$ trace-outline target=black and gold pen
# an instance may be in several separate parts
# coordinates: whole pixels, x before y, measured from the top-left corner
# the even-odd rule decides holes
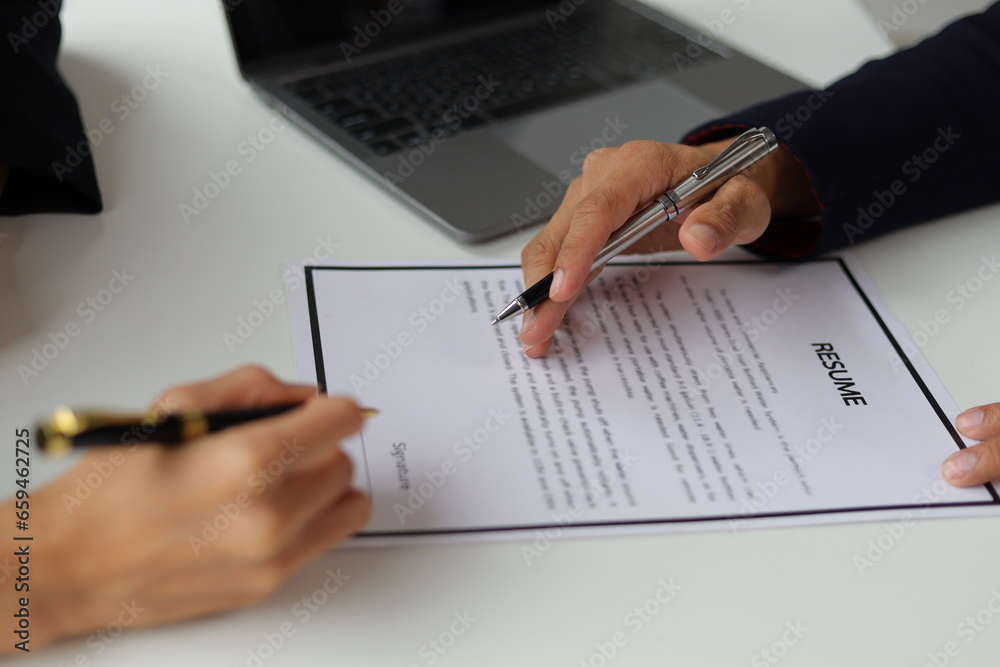
[[[301,406],[303,403],[291,403],[264,407],[208,412],[189,411],[173,413],[151,411],[141,415],[129,415],[106,412],[77,412],[67,407],[58,407],[49,418],[37,425],[36,440],[45,454],[61,456],[76,448],[112,445],[131,445],[148,442],[164,445],[176,445],[209,433],[252,421],[281,414]],[[372,408],[361,408],[364,418],[375,416],[379,412]]]

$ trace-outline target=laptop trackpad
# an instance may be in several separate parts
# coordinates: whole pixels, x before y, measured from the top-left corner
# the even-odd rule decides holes
[[[664,79],[659,79],[562,106],[501,127],[493,131],[493,135],[517,152],[557,175],[567,171],[574,176],[581,172],[584,157],[592,150],[605,146],[618,146],[628,141],[642,139],[675,142],[687,131],[711,118],[723,115],[721,111]]]

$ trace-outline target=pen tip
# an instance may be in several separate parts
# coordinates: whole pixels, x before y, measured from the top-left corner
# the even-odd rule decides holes
[[[496,324],[499,322],[499,318],[498,317],[494,317],[491,322],[491,326]]]

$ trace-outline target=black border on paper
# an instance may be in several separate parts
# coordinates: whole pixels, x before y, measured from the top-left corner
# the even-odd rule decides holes
[[[417,536],[540,530],[556,527],[565,528],[587,528],[629,525],[647,525],[738,520],[751,521],[755,519],[858,512],[908,510],[970,506],[984,506],[1000,504],[1000,497],[991,482],[984,485],[993,500],[987,501],[973,501],[817,509],[780,512],[762,512],[747,516],[730,514],[722,515],[593,522],[576,522],[564,525],[554,523],[492,526],[425,530],[362,532],[354,535],[361,538],[371,537]],[[313,277],[313,272],[327,270],[348,271],[441,270],[506,270],[520,268],[519,264],[488,266],[477,265],[377,266],[305,266],[307,295],[317,380],[320,390],[326,392],[326,377]],[[836,262],[842,270],[895,350],[959,449],[965,449],[965,444],[877,311],[841,257],[811,259],[814,262]],[[710,262],[714,264],[744,265],[750,264],[779,266],[775,262],[724,260]],[[701,262],[652,262],[652,264],[688,266],[707,266]],[[611,266],[648,266],[648,262],[617,262]],[[367,468],[367,455],[362,439],[369,490],[371,483]]]

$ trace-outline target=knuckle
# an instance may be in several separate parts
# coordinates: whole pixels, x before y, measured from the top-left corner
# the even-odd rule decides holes
[[[583,166],[584,172],[595,169],[605,161],[611,158],[615,152],[615,148],[603,147],[592,150],[585,156]]]
[[[241,482],[263,464],[256,441],[256,437],[252,430],[248,430],[238,437],[232,434],[227,434],[221,437],[214,447],[207,448],[207,468],[216,470],[232,479],[235,485],[237,480]]]
[[[631,159],[644,155],[649,154],[659,146],[658,142],[647,140],[634,140],[624,143],[619,149],[621,157]]]
[[[521,258],[523,265],[533,265],[537,263],[544,263],[555,256],[558,250],[551,235],[544,231],[539,234],[522,249]]]
[[[731,238],[736,235],[739,225],[739,214],[736,208],[729,204],[724,204],[715,210],[715,226],[721,237],[727,238]]]
[[[612,207],[612,200],[610,195],[605,189],[597,189],[587,195],[576,205],[574,213],[574,218],[578,219],[599,220],[606,215]]]
[[[264,562],[271,558],[279,551],[284,531],[285,519],[277,508],[263,501],[259,501],[245,510],[234,526],[235,534],[229,545],[235,556],[250,562]]]
[[[992,431],[1000,427],[1000,402],[983,406],[980,408],[984,414],[983,419],[982,428],[990,429]]]
[[[973,447],[976,451],[978,458],[978,463],[975,469],[975,476],[985,479],[994,479],[1000,476],[1000,439],[996,439],[984,442]]]
[[[277,383],[277,380],[271,372],[263,366],[255,364],[249,364],[241,367],[233,372],[234,377],[249,384],[258,384]]]
[[[571,200],[578,196],[581,190],[584,186],[583,177],[581,175],[572,179],[568,185],[565,200]]]
[[[154,404],[158,410],[167,413],[171,413],[186,407],[195,405],[197,401],[197,393],[191,389],[190,385],[180,385],[168,389],[162,393],[155,399]]]
[[[658,168],[662,174],[672,175],[676,172],[688,172],[707,163],[713,156],[702,148],[669,144],[660,144],[654,153],[659,157]]]

